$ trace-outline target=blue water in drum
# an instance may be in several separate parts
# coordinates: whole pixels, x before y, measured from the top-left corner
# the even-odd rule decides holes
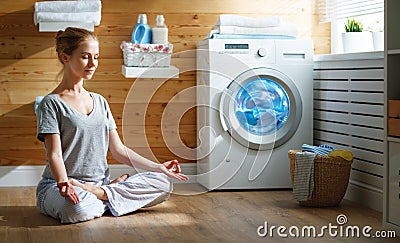
[[[252,134],[262,136],[272,134],[282,128],[287,121],[290,113],[290,101],[286,92],[282,86],[276,82],[272,80],[264,78],[256,79],[246,83],[238,92],[235,98],[234,111],[239,122],[242,127]]]

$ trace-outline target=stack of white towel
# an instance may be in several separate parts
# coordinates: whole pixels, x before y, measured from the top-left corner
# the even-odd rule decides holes
[[[101,1],[97,0],[78,0],[74,1],[51,1],[35,2],[34,22],[36,26],[38,23],[47,22],[77,22],[90,23],[96,26],[100,25],[101,17]]]
[[[259,38],[266,37],[281,37],[296,38],[298,33],[297,28],[293,24],[281,22],[279,17],[273,16],[264,17],[260,18],[254,18],[237,15],[227,14],[223,14],[219,16],[219,17],[210,34],[209,38],[216,38],[216,36],[220,35],[219,39],[220,38],[233,38],[243,36]]]

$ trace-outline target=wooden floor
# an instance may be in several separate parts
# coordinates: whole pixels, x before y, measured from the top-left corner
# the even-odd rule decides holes
[[[273,231],[273,238],[269,235],[263,238],[257,235],[257,229],[267,222],[270,230],[272,226],[285,226],[287,235],[290,227],[296,227],[301,230],[303,226],[314,226],[319,230],[322,226],[337,225],[336,217],[340,214],[346,215],[348,220],[347,225],[363,227],[367,225],[372,227],[371,233],[381,229],[382,214],[375,211],[344,200],[340,206],[332,208],[310,208],[299,206],[296,202],[291,200],[291,191],[218,191],[189,196],[174,195],[165,203],[121,217],[106,215],[98,219],[77,224],[61,225],[57,220],[41,215],[35,206],[35,187],[21,187],[19,188],[0,188],[0,242],[24,243],[29,242],[105,242],[110,243],[133,242],[323,242],[399,242],[399,238],[395,239],[376,239],[345,237],[331,237],[326,230],[324,238],[313,238],[307,237],[299,238],[291,237],[283,238],[278,236],[277,230]]]

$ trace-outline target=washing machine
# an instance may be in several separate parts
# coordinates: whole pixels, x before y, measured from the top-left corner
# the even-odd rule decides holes
[[[303,143],[312,144],[313,124],[313,45],[312,40],[260,39],[206,39],[197,44],[197,132],[198,136],[197,159],[197,181],[207,189],[260,189],[287,188],[291,187],[288,149],[299,149]]]

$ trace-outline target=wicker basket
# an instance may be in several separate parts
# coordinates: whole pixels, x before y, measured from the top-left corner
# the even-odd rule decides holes
[[[120,47],[123,52],[124,61],[124,65],[128,67],[169,67],[170,65],[171,57],[173,46],[172,44],[136,44],[129,42],[123,41],[120,46]]]
[[[333,157],[317,155],[314,160],[314,187],[311,199],[306,201],[299,201],[299,204],[303,206],[322,207],[335,206],[339,204],[343,198],[346,192],[349,180],[352,162],[339,157]],[[296,157],[296,153],[301,151],[299,150],[288,150],[288,156],[290,159],[290,171],[292,186],[294,181],[294,173]]]

